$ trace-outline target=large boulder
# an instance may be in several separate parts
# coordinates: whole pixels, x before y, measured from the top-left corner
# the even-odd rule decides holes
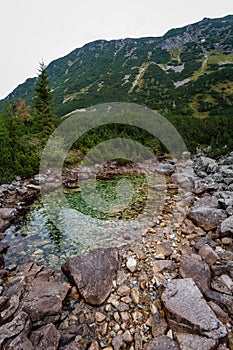
[[[193,333],[193,329],[198,334],[215,340],[219,340],[227,335],[227,330],[221,322],[216,317],[214,313],[205,300],[202,294],[195,283],[190,277],[185,279],[177,279],[167,283],[166,287],[162,294],[161,298],[165,306],[170,326],[173,329],[183,329],[183,331]]]
[[[172,164],[166,163],[160,163],[159,165],[155,167],[155,172],[159,173],[157,174],[166,175],[171,175],[174,171],[174,166]]]
[[[218,166],[217,162],[213,159],[209,158],[210,157],[200,156],[195,163],[195,167],[194,168],[196,173],[198,174],[204,172],[208,174],[213,173],[217,170]]]
[[[114,248],[103,248],[94,250],[80,256],[75,257],[68,260],[62,267],[64,273],[72,283],[76,285],[80,293],[87,303],[94,305],[99,305],[103,303],[111,292],[113,279],[115,278],[119,265],[118,254],[118,250]]]
[[[220,223],[227,218],[227,216],[223,210],[209,207],[202,206],[198,207],[192,207],[188,215],[188,218],[192,220],[194,223],[203,228],[207,231],[217,228]]]

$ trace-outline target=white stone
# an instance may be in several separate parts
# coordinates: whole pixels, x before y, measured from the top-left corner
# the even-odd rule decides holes
[[[129,258],[126,264],[127,268],[132,272],[134,272],[136,269],[137,265],[137,261],[133,258]]]

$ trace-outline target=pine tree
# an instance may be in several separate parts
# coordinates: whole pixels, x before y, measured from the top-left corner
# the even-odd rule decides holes
[[[40,65],[38,77],[35,84],[35,95],[33,99],[34,115],[35,118],[34,123],[35,132],[38,133],[41,138],[47,138],[53,131],[56,125],[56,116],[53,110],[52,96],[52,92],[49,86],[49,80],[48,76],[44,62],[41,62]]]

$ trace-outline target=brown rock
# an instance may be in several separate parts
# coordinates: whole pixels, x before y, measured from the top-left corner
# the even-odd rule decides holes
[[[178,326],[186,330],[195,329],[200,335],[215,339],[220,339],[226,336],[227,330],[217,318],[203,297],[194,281],[190,277],[185,279],[181,279],[173,280],[168,283],[161,297],[166,309],[168,313],[168,317],[171,328]]]
[[[218,277],[214,277],[211,282],[211,287],[216,290],[222,293],[223,293],[227,294],[232,295],[233,291],[233,282],[231,278],[227,275],[222,275]]]
[[[205,296],[209,299],[215,301],[221,308],[222,306],[226,307],[226,308],[231,315],[233,315],[233,297],[230,295],[229,295],[222,293],[216,292],[211,290],[207,290],[209,291],[205,292]]]
[[[35,331],[33,331],[30,337],[30,339],[32,343],[36,350],[57,350],[60,338],[60,334],[59,332],[53,324],[49,324],[42,327],[41,327]]]
[[[121,335],[117,335],[117,336],[113,338],[112,343],[113,349],[116,350],[120,350],[122,345],[123,345],[123,339]]]
[[[1,217],[0,219],[0,232],[4,232],[10,225],[10,222],[7,220],[3,220]]]
[[[36,278],[33,282],[32,286],[25,298],[23,299],[22,308],[23,311],[27,312],[32,322],[37,322],[38,325],[42,325],[47,323],[51,323],[59,320],[62,312],[62,303],[66,296],[69,289],[70,289],[70,285],[67,283],[55,282],[52,278],[48,281],[38,278]]]
[[[184,278],[192,278],[198,286],[201,291],[204,292],[209,289],[210,285],[211,275],[209,267],[201,258],[201,257],[196,254],[193,254],[189,255],[183,255],[180,262],[180,266],[179,271],[180,275]]]
[[[92,341],[92,342],[89,348],[87,349],[90,350],[99,350],[99,346],[97,341],[96,340]]]
[[[103,303],[107,298],[111,291],[113,279],[116,277],[117,270],[119,265],[118,257],[118,253],[117,249],[111,248],[106,248],[104,249],[97,249],[77,257],[69,259],[62,267],[62,270],[72,283],[75,283],[80,293],[87,303],[94,305],[99,305]]]
[[[0,254],[2,254],[6,253],[7,249],[10,247],[9,244],[8,244],[4,242],[0,242]]]
[[[134,337],[135,346],[135,350],[142,350],[142,337],[139,332],[140,331],[136,331]]]
[[[156,252],[157,254],[161,254],[165,256],[165,257],[169,257],[173,252],[168,242],[162,242],[159,244],[157,244],[156,248]]]
[[[0,208],[0,218],[4,220],[13,220],[11,219],[15,218],[17,211],[15,208]]]
[[[215,263],[219,258],[218,254],[207,244],[204,244],[200,249],[198,253],[206,263],[211,265]]]
[[[228,314],[222,310],[223,309],[212,301],[209,301],[208,304],[214,312],[219,319],[224,322],[226,322],[228,318]]]
[[[123,341],[127,344],[131,344],[133,342],[133,338],[132,335],[129,330],[127,330],[123,333],[122,337]]]
[[[82,350],[82,349],[78,342],[74,341],[72,342],[65,347],[64,350]]]
[[[152,317],[152,333],[153,337],[157,337],[165,334],[168,328],[168,327],[167,323],[163,320],[159,312],[156,312]]]
[[[169,337],[167,336],[160,336],[150,342],[147,347],[146,350],[179,350],[179,349],[176,342]]]
[[[104,314],[100,312],[96,312],[95,315],[96,322],[100,323],[101,322],[106,319],[106,315],[104,315]]]
[[[180,346],[182,350],[199,350],[197,349],[206,350],[212,350],[216,348],[217,342],[216,340],[207,338],[206,337],[202,337],[198,335],[185,333],[176,333],[176,336],[178,343]]]
[[[173,261],[167,260],[158,260],[153,263],[153,270],[154,274],[159,273],[167,272],[171,272],[175,270],[177,267],[177,266]]]
[[[139,260],[142,260],[146,259],[146,255],[142,250],[138,249],[136,251],[136,255]]]
[[[193,253],[193,251],[191,247],[186,243],[187,244],[183,244],[180,248],[180,251],[182,254],[189,255]]]
[[[221,241],[223,242],[221,243],[227,246],[232,244],[233,242],[232,238],[228,237],[223,237]]]
[[[119,302],[119,303],[116,307],[119,312],[120,310],[120,312],[129,310],[129,305],[123,302]]]
[[[3,344],[8,340],[13,338],[17,336],[24,331],[29,330],[30,326],[30,321],[29,321],[27,313],[23,312],[20,312],[12,321],[0,327],[0,348],[2,348]]]
[[[118,270],[117,273],[117,279],[116,281],[118,286],[122,285],[127,279],[127,274],[122,270]]]
[[[125,296],[129,295],[130,291],[130,288],[128,286],[124,285],[122,286],[120,286],[117,291],[117,294],[121,296]]]
[[[137,287],[133,287],[135,288],[132,288],[131,293],[131,297],[133,301],[136,305],[139,304],[140,299],[139,290]]]
[[[130,314],[128,313],[130,312],[124,311],[120,313],[122,321],[124,322],[128,322],[131,318]]]
[[[14,350],[18,349],[23,350],[36,350],[29,339],[24,335],[21,335],[21,334],[15,338],[11,343],[7,345],[7,350]]]

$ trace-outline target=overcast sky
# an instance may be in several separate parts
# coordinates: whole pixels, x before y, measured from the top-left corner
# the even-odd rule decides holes
[[[2,0],[0,7],[0,43],[1,47],[0,58],[0,98],[6,97],[19,83],[23,82],[29,77],[36,76],[39,63],[42,59],[48,64],[55,59],[64,56],[74,49],[96,39],[117,39],[129,37],[162,36],[170,29],[196,22],[206,17],[213,18],[233,14],[233,0],[194,0],[114,0],[38,0]]]

